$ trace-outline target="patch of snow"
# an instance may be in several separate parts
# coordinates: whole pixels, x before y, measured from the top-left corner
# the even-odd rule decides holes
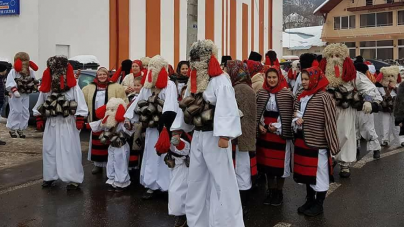
[[[68,60],[74,60],[79,62],[83,64],[91,63],[95,63],[100,64],[99,60],[93,55],[80,55],[73,57]]]
[[[312,27],[306,27],[290,29],[286,29],[283,33],[283,48],[288,48],[292,50],[307,50],[314,46],[318,46],[319,47],[324,46],[327,44],[321,40],[321,38],[322,30],[323,26],[314,26]]]

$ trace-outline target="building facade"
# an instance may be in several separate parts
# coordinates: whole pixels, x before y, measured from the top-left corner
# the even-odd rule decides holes
[[[331,43],[344,43],[349,47],[351,57],[359,55],[369,59],[390,60],[404,59],[404,0],[328,0],[317,9],[314,14],[325,16],[326,21],[323,27],[322,37],[323,41]]]
[[[188,33],[195,33],[195,39],[212,39],[219,48],[219,55],[230,55],[235,59],[245,59],[251,50],[263,53],[269,49],[274,49],[282,57],[282,1],[278,0],[106,0],[20,0],[20,14],[11,16],[0,16],[0,27],[4,28],[0,40],[2,44],[0,51],[0,60],[8,59],[11,63],[15,53],[21,51],[28,52],[33,60],[39,65],[41,72],[46,68],[46,61],[49,57],[57,54],[72,57],[78,55],[95,55],[102,65],[113,69],[119,67],[121,61],[125,59],[138,59],[145,56],[151,57],[158,54],[162,55],[169,63],[175,65],[178,61],[187,59]],[[188,24],[189,13],[187,12],[190,2],[196,6],[194,24]]]

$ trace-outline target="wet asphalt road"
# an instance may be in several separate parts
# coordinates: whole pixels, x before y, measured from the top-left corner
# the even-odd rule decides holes
[[[138,172],[132,179],[132,185],[129,191],[119,194],[107,192],[105,186],[106,176],[102,175],[95,176],[91,175],[92,164],[87,161],[83,161],[85,168],[85,179],[81,191],[67,192],[64,183],[58,182],[56,187],[45,190],[41,188],[42,162],[35,162],[0,171],[0,226],[76,226],[120,226],[159,227],[174,226],[174,218],[167,215],[167,195],[163,194],[151,201],[142,201],[141,196],[145,189],[137,184]],[[259,226],[274,226],[282,222],[294,226],[404,226],[404,197],[403,193],[404,183],[404,152],[395,154],[377,161],[371,161],[362,168],[358,169],[352,169],[352,175],[350,179],[339,179],[336,168],[335,172],[336,182],[342,185],[325,200],[325,214],[314,218],[307,218],[296,213],[297,207],[304,203],[305,187],[294,184],[292,177],[286,180],[284,192],[284,204],[279,207],[266,206],[261,203],[265,197],[265,190],[263,184],[252,192],[249,215],[245,219],[246,227]],[[361,157],[366,154],[362,151]]]

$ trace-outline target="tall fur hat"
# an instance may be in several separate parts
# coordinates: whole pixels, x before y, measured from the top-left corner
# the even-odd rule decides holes
[[[76,86],[77,82],[75,78],[73,68],[68,61],[67,57],[63,56],[52,56],[47,61],[47,68],[44,72],[42,78],[42,82],[39,90],[44,93],[49,92],[54,89],[58,90],[65,91],[75,86]]]
[[[301,57],[299,59],[301,70],[306,69],[312,67],[313,60],[314,61],[315,61],[317,56],[315,54],[309,53],[305,53],[299,56]]]
[[[24,52],[18,52],[14,57],[14,69],[19,73],[24,76],[28,76],[30,75],[29,68],[33,69],[35,71],[39,70],[38,69],[38,67],[34,62],[30,61],[30,57],[29,57],[28,53]]]
[[[168,63],[164,58],[159,55],[157,55],[152,58],[151,59],[148,65],[148,69],[147,73],[142,79],[142,84],[143,82],[145,88],[149,88],[150,89],[155,87],[159,89],[162,89],[166,87],[168,82]]]
[[[280,67],[280,64],[278,59],[277,58],[277,53],[273,50],[268,50],[265,55],[265,65]]]
[[[249,56],[248,60],[251,60],[261,62],[262,60],[262,55],[257,52],[253,51],[251,51]]]

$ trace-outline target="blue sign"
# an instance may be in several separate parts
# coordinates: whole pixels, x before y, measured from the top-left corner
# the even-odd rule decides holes
[[[0,0],[0,16],[3,15],[19,15],[20,13],[20,0]]]

